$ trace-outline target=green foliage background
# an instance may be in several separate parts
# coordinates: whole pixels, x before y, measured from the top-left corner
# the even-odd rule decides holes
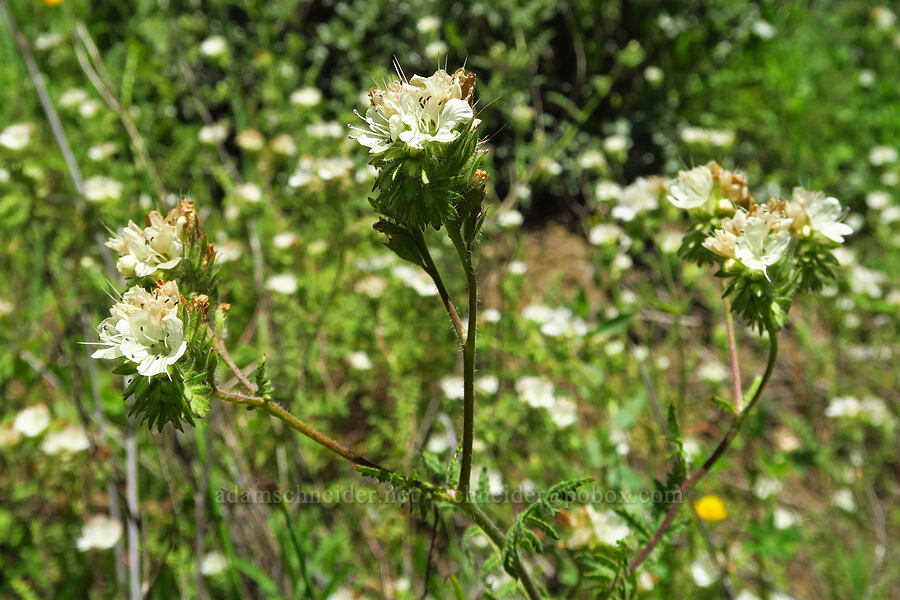
[[[231,303],[229,344],[239,366],[251,368],[265,352],[278,399],[291,411],[382,464],[425,473],[451,456],[419,451],[461,416],[460,401],[443,393],[440,381],[459,370],[454,334],[436,297],[421,297],[393,273],[373,224],[365,152],[342,131],[374,78],[382,80],[396,55],[407,74],[463,63],[477,74],[483,129],[489,137],[489,204],[519,207],[525,226],[506,230],[488,218],[478,264],[484,305],[503,315],[479,331],[478,372],[500,378],[497,392],[479,395],[476,465],[498,473],[509,490],[592,475],[596,491],[637,494],[664,479],[671,463],[658,408],[674,402],[684,430],[708,453],[728,422],[710,396],[728,396],[729,383],[704,381],[698,370],[705,362],[728,362],[720,290],[710,272],[683,265],[661,242],[664,233],[685,229],[668,205],[621,225],[631,239],[631,270],[617,269],[615,249],[586,244],[589,226],[610,221],[610,206],[595,199],[600,179],[621,183],[713,159],[744,172],[759,198],[803,185],[838,197],[859,218],[849,244],[856,256],[827,295],[809,296],[793,306],[776,375],[736,449],[698,491],[723,497],[730,517],[707,525],[685,508],[676,541],[645,566],[656,584],[640,598],[716,598],[746,590],[775,599],[776,590],[800,598],[889,598],[897,594],[897,314],[900,253],[895,223],[865,201],[870,192],[886,191],[896,212],[900,163],[873,166],[868,153],[879,144],[900,148],[900,113],[897,109],[900,26],[881,27],[867,1],[751,2],[742,1],[476,2],[71,0],[54,7],[34,0],[11,0],[12,13],[30,45],[83,175],[111,177],[124,185],[120,199],[95,204],[78,197],[11,34],[0,33],[0,129],[23,121],[36,125],[30,145],[0,151],[0,298],[12,308],[0,312],[0,423],[9,424],[21,409],[43,401],[54,415],[51,430],[73,422],[87,427],[92,449],[63,460],[41,453],[39,437],[0,448],[0,597],[123,597],[113,551],[75,549],[85,519],[109,511],[110,493],[124,495],[124,442],[137,435],[143,570],[152,597],[369,597],[420,598],[427,576],[433,598],[452,597],[451,574],[470,598],[510,593],[495,553],[469,536],[449,511],[426,514],[385,503],[229,503],[216,501],[220,490],[384,491],[268,417],[217,403],[195,430],[129,433],[119,378],[81,346],[107,311],[109,282],[119,284],[100,246],[107,231],[188,194],[212,240],[234,258],[222,266],[220,298]],[[77,59],[79,21],[94,39],[122,110],[132,118],[167,195],[161,200],[119,116],[104,103]],[[553,596],[591,597],[586,565],[562,545],[571,528],[556,516],[563,543],[545,539],[537,567]],[[578,422],[563,429],[517,397],[517,380],[541,374],[577,403]],[[584,337],[549,337],[520,314],[534,303],[565,307],[589,324]],[[829,401],[839,396],[881,397],[891,413],[885,422],[824,417]],[[765,341],[739,327],[746,387],[764,363]],[[713,548],[729,577],[698,589],[690,566]],[[722,148],[685,142],[680,133],[690,125],[734,132],[734,142]],[[77,87],[102,104],[91,118],[58,104],[61,94]],[[461,301],[465,287],[449,248],[434,240],[449,287]],[[230,127],[221,149],[199,141],[205,115]],[[199,576],[201,553],[224,552],[231,566],[219,575]],[[256,153],[240,149],[234,135],[248,128],[261,130],[268,144]],[[285,296],[266,287],[269,276],[284,272],[297,277],[297,292]],[[314,172],[329,157],[353,161],[346,173],[326,180]],[[228,52],[217,58],[202,55],[199,44],[213,34],[225,36]],[[290,103],[291,93],[302,86],[320,89],[323,99],[310,107]],[[765,477],[783,482],[782,493],[761,500],[750,491]],[[366,276],[384,278],[388,289],[377,299],[358,292]],[[269,144],[280,133],[292,137],[297,154],[279,155]],[[509,524],[524,504],[496,503],[488,508]],[[87,150],[102,141],[116,144],[114,157],[95,162]],[[623,154],[603,148],[605,138],[626,133],[631,145]],[[374,366],[362,372],[348,366],[349,352],[366,352]],[[646,525],[651,505],[616,505]],[[337,137],[315,137],[316,125],[334,121],[343,128]],[[832,495],[849,488],[856,510],[834,507]],[[792,510],[798,524],[776,528],[776,508]],[[302,187],[290,185],[299,163],[315,173]],[[259,185],[261,202],[241,197],[241,182]],[[446,56],[424,56],[426,46],[445,41]],[[440,19],[434,32],[416,28],[425,15]],[[524,278],[507,270],[513,259],[527,263]],[[286,248],[272,242],[283,231],[297,236]],[[49,48],[35,46],[49,32],[62,38]],[[646,67],[661,68],[663,80],[653,83]],[[583,159],[598,151],[605,157],[601,165]],[[624,432],[629,452],[616,453]]]

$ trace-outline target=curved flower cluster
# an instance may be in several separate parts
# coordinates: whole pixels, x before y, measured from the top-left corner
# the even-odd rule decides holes
[[[124,277],[146,277],[158,270],[168,270],[177,266],[183,257],[184,249],[182,238],[186,228],[190,228],[196,218],[191,204],[183,200],[177,208],[173,209],[164,219],[158,211],[152,211],[146,215],[146,226],[142,229],[132,221],[116,235],[107,240],[106,245],[122,255],[115,266]]]
[[[426,143],[447,143],[455,140],[463,130],[477,127],[478,121],[474,116],[472,101],[476,76],[460,68],[451,75],[440,69],[429,77],[414,76],[408,80],[392,80],[382,88],[372,88],[369,93],[371,105],[364,118],[367,128],[351,127],[359,133],[350,137],[370,148],[370,154],[379,154],[388,150],[395,144],[400,143],[414,149],[423,149]]]
[[[92,358],[114,359],[122,356],[137,364],[137,372],[148,378],[158,374],[168,374],[168,368],[182,357],[187,347],[187,342],[184,338],[182,321],[178,315],[178,308],[182,301],[176,282],[160,282],[152,293],[138,286],[132,288],[122,296],[121,301],[115,303],[110,310],[110,316],[101,323],[99,329],[100,345],[105,346],[92,354]]]
[[[758,204],[749,193],[742,176],[724,169],[715,162],[678,173],[678,178],[669,184],[668,199],[676,207],[690,211],[702,221],[708,221],[714,225],[701,245],[723,259],[735,261],[729,265],[739,265],[751,273],[760,273],[768,278],[767,268],[776,264],[786,255],[792,239],[807,240],[828,249],[844,241],[843,236],[852,233],[852,229],[840,221],[843,213],[837,198],[825,197],[824,193],[795,188],[791,200],[771,199],[765,204]]]

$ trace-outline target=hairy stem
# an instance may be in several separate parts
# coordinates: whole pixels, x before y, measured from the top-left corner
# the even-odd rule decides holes
[[[506,543],[506,538],[500,529],[478,505],[465,497],[456,504],[488,537],[501,553]],[[516,553],[513,562],[520,580],[528,596],[531,600],[539,599],[543,597]]]
[[[424,269],[432,279],[436,286],[440,297],[449,316],[460,343],[464,345],[466,341],[466,333],[456,309],[444,284],[438,268],[434,262],[421,231],[415,230],[413,236],[420,254],[425,264]]]
[[[261,409],[282,421],[290,427],[339,456],[354,464],[374,468],[389,474],[392,472],[344,446],[313,428],[277,404],[259,397],[245,395],[214,388],[213,392],[218,397],[229,402]]]
[[[648,543],[629,564],[629,570],[634,571],[658,544],[673,520],[685,497],[688,490],[700,479],[709,472],[724,454],[732,441],[736,437],[747,417],[759,399],[774,370],[778,349],[777,334],[771,327],[768,331],[769,341],[769,356],[766,368],[761,381],[750,401],[740,413],[731,427],[710,456],[696,471],[681,484],[675,498],[664,519]]]
[[[739,364],[735,336],[733,317],[731,313],[731,306],[728,298],[723,298],[730,359],[732,371],[734,401],[734,405],[739,414],[742,410],[743,399]],[[722,285],[724,294],[724,283]]]
[[[464,405],[463,426],[463,437],[459,489],[467,499],[469,494],[474,436],[474,381],[477,319],[477,283],[473,265],[471,248],[463,241],[458,228],[447,227],[448,233],[458,253],[467,281],[468,303],[468,329],[463,348]]]

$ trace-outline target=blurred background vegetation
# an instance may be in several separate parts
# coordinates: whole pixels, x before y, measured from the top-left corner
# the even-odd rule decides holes
[[[129,426],[119,381],[78,342],[93,340],[117,276],[101,246],[107,231],[186,195],[195,202],[224,263],[220,295],[231,304],[229,345],[239,365],[251,369],[266,352],[280,400],[295,413],[387,466],[424,473],[450,460],[461,410],[455,337],[431,288],[382,249],[366,197],[373,179],[364,151],[345,135],[370,86],[390,75],[394,55],[408,75],[464,64],[475,73],[488,146],[490,217],[478,261],[482,293],[476,462],[489,489],[544,489],[562,479],[591,475],[598,489],[638,493],[666,475],[670,448],[660,434],[659,407],[675,401],[695,457],[702,461],[728,424],[710,396],[729,394],[724,316],[717,280],[673,255],[684,226],[670,206],[631,206],[620,189],[636,179],[714,160],[744,172],[757,197],[788,195],[794,184],[827,191],[850,209],[851,236],[836,284],[794,305],[777,370],[758,412],[727,460],[696,492],[721,498],[728,517],[706,521],[685,506],[674,542],[642,567],[640,598],[890,598],[898,595],[897,338],[900,265],[900,113],[897,109],[900,37],[895,7],[864,1],[516,1],[428,2],[345,1],[5,0],[42,77],[85,183],[80,195],[46,118],[7,17],[0,38],[0,565],[0,598],[124,598],[126,553],[116,525],[84,530],[95,515],[126,519],[127,445],[137,443],[141,576],[149,597],[414,598],[451,596],[448,576],[458,576],[469,599],[516,594],[489,549],[450,512],[426,514],[380,503],[218,503],[219,490],[371,490],[371,482],[263,415],[218,405],[196,430],[152,433]],[[583,524],[573,513],[559,521],[565,536],[530,563],[554,597],[592,597],[591,580],[568,540]],[[764,362],[764,341],[739,327],[745,387]],[[552,410],[531,406],[529,376],[551,386]],[[439,256],[455,297],[465,290],[448,250]],[[509,501],[490,508],[507,523],[524,506]],[[619,507],[645,520],[653,507],[634,503]]]

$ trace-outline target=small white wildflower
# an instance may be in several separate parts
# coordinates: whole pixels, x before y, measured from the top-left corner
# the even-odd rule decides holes
[[[582,337],[587,334],[588,328],[584,320],[576,316],[568,308],[560,307],[552,311],[549,317],[541,326],[541,333],[550,337],[556,337],[564,335],[568,337]]]
[[[683,239],[683,234],[681,231],[671,230],[665,230],[659,233],[659,247],[664,253],[675,254],[681,246]]]
[[[619,251],[614,258],[610,266],[612,271],[615,273],[620,273],[630,269],[633,265],[633,259],[627,254]]]
[[[577,422],[578,418],[576,403],[572,399],[565,397],[557,397],[554,402],[547,410],[553,423],[560,428],[565,428]]]
[[[860,86],[867,88],[871,87],[875,84],[876,78],[875,74],[872,70],[868,69],[863,69],[859,74],[858,79]]]
[[[692,563],[690,567],[691,576],[698,587],[705,588],[710,586],[720,578],[720,573],[710,557],[704,554],[704,555]]]
[[[80,104],[78,108],[79,114],[84,118],[91,118],[97,114],[102,107],[102,105],[100,101],[96,99],[87,99]]]
[[[769,212],[760,210],[756,212],[761,216],[751,216],[746,218],[742,235],[738,236],[734,244],[734,255],[748,270],[761,272],[768,278],[766,269],[779,261],[784,255],[791,241],[790,232],[786,229],[782,229],[784,220],[790,226],[790,219],[784,219]]]
[[[866,203],[869,208],[873,210],[879,211],[891,205],[892,198],[890,194],[884,191],[873,191],[866,195]]]
[[[48,409],[46,405],[41,403],[25,408],[17,414],[13,422],[13,429],[25,436],[30,438],[38,436],[41,433],[49,426],[51,417]]]
[[[515,385],[515,389],[521,400],[532,407],[549,409],[553,406],[555,399],[555,392],[553,384],[548,380],[542,377],[526,376],[519,379]]]
[[[735,600],[760,600],[758,596],[750,591],[745,589],[739,592],[735,598]]]
[[[624,154],[632,144],[627,136],[620,134],[616,134],[608,137],[603,140],[603,147],[606,152],[612,154]]]
[[[783,488],[783,487],[780,481],[770,477],[762,476],[757,478],[753,485],[752,490],[753,494],[759,499],[764,500],[774,495],[780,494]]]
[[[527,272],[527,266],[525,262],[517,260],[509,262],[507,269],[510,274],[518,276],[523,275]]]
[[[612,430],[609,437],[610,441],[614,446],[616,453],[620,456],[627,456],[630,452],[630,448],[628,435],[626,432],[619,430]]]
[[[38,35],[35,39],[34,45],[37,50],[44,51],[59,45],[63,42],[65,38],[62,34],[55,32],[46,32]]]
[[[897,149],[891,146],[885,146],[876,146],[871,149],[869,155],[869,162],[875,166],[880,166],[893,163],[897,161],[899,156]]]
[[[607,342],[604,348],[605,353],[609,356],[616,356],[622,354],[625,350],[625,345],[623,341],[617,339]]]
[[[776,529],[782,530],[787,529],[797,524],[799,520],[793,511],[779,506],[774,509],[774,525]]]
[[[109,200],[117,200],[121,198],[123,189],[123,185],[117,180],[103,176],[94,176],[84,180],[84,195],[86,199],[92,202],[101,202]]]
[[[2,184],[8,182],[11,176],[9,171],[7,169],[0,167],[0,184]]]
[[[474,385],[475,389],[479,392],[486,395],[493,395],[499,390],[499,381],[498,377],[491,375],[486,375],[480,377],[475,380]]]
[[[228,137],[228,128],[227,124],[223,122],[219,122],[211,125],[206,125],[201,128],[198,133],[198,138],[201,143],[209,145],[215,145],[223,142]]]
[[[259,151],[264,145],[265,139],[262,133],[255,129],[247,129],[240,132],[236,137],[236,144],[241,148],[248,151]]]
[[[581,168],[586,170],[599,169],[603,169],[607,164],[603,153],[595,149],[591,149],[586,151],[579,157],[578,162]]]
[[[91,358],[115,359],[123,356],[136,364],[138,373],[149,378],[158,374],[168,374],[168,367],[178,361],[186,352],[187,343],[183,335],[183,323],[177,315],[181,297],[176,282],[168,282],[159,286],[151,293],[138,286],[133,287],[123,295],[122,301],[116,302],[110,310],[110,316],[99,325],[100,345],[104,347],[94,352]]]
[[[118,272],[127,277],[146,277],[158,270],[172,269],[180,263],[184,248],[181,238],[183,234],[186,219],[177,209],[164,218],[158,211],[151,211],[147,216],[150,225],[142,229],[132,221],[116,235],[108,239],[105,245],[122,255],[116,264]]]
[[[431,59],[435,59],[448,55],[449,47],[445,41],[437,40],[427,44],[423,51],[425,56]]]
[[[845,511],[852,513],[856,511],[856,505],[852,491],[848,488],[843,488],[834,492],[832,496],[832,504],[837,507]]]
[[[366,275],[361,279],[360,279],[354,287],[355,291],[365,295],[373,299],[380,298],[384,293],[388,285],[387,279],[376,275]]]
[[[712,359],[703,362],[697,371],[697,375],[703,380],[712,383],[721,383],[728,377],[728,370],[719,361]]]
[[[367,128],[352,127],[357,133],[351,136],[362,145],[369,147],[372,154],[380,154],[398,142],[420,151],[426,143],[447,143],[457,139],[464,127],[475,128],[478,123],[470,103],[474,89],[474,75],[468,74],[461,68],[451,75],[440,69],[427,78],[416,75],[407,81],[392,80],[383,89],[373,88],[370,92],[371,105],[364,117]]]
[[[227,40],[222,36],[217,35],[206,38],[200,45],[200,52],[204,55],[211,58],[217,58],[226,54],[228,50]]]
[[[212,576],[223,572],[228,566],[228,561],[225,555],[219,552],[210,552],[205,554],[201,562],[200,571],[203,576]]]
[[[482,316],[483,320],[489,323],[496,323],[500,321],[502,315],[498,309],[494,308],[487,308],[482,312]]]
[[[346,357],[347,362],[351,368],[363,371],[370,370],[373,365],[367,353],[360,351],[355,351],[348,354]]]
[[[278,133],[272,141],[272,151],[276,154],[280,154],[284,156],[292,156],[297,154],[297,145],[291,137],[285,133]]]
[[[290,102],[293,104],[304,107],[313,107],[320,103],[322,99],[322,93],[319,89],[312,87],[305,87],[295,90],[290,96]]]
[[[598,183],[595,188],[595,195],[598,200],[603,201],[610,201],[618,198],[622,191],[622,187],[615,182],[603,180]]]
[[[0,145],[10,150],[16,151],[24,149],[28,145],[35,130],[35,125],[28,123],[22,123],[9,126],[0,133]]]
[[[59,98],[58,103],[63,108],[75,108],[88,99],[88,94],[83,89],[77,88],[73,88],[65,91]]]
[[[440,384],[441,389],[447,399],[455,400],[464,398],[464,381],[462,377],[456,376],[448,376],[441,379]]]
[[[884,6],[879,6],[872,9],[870,15],[878,28],[884,30],[890,29],[897,21],[896,14],[888,8]]]
[[[310,137],[319,139],[324,138],[341,138],[345,133],[345,128],[335,121],[320,121],[307,126],[307,133]]]
[[[664,78],[664,74],[663,70],[656,66],[652,66],[645,67],[644,73],[644,77],[647,82],[655,85],[661,82]]]
[[[819,233],[831,241],[838,243],[843,243],[843,236],[852,234],[853,230],[847,225],[838,221],[842,215],[840,203],[836,198],[830,197],[826,198],[823,192],[810,191],[800,187],[794,188],[791,202],[788,206],[788,212],[793,220],[792,229],[805,233],[807,224],[811,231]]]
[[[588,240],[591,245],[602,246],[615,244],[623,232],[616,224],[600,223],[591,228],[588,235]]]
[[[851,289],[855,294],[866,295],[873,298],[881,298],[883,294],[881,287],[886,281],[887,277],[884,273],[872,270],[860,265],[855,265],[849,271],[849,284]]]
[[[41,451],[51,456],[72,454],[89,449],[89,441],[83,428],[78,426],[70,426],[59,431],[48,434],[41,445]]]
[[[103,550],[112,548],[118,543],[122,536],[123,532],[123,527],[121,521],[102,515],[98,515],[90,518],[82,529],[82,534],[76,542],[76,545],[79,551],[83,552],[93,549],[99,549]]]
[[[497,216],[497,222],[500,227],[505,228],[515,228],[521,226],[524,221],[523,215],[518,210],[510,209],[499,213]]]
[[[292,274],[288,273],[272,275],[268,278],[265,285],[268,290],[279,294],[292,295],[298,290],[298,282],[296,277]]]
[[[238,241],[225,238],[220,240],[216,245],[216,261],[222,263],[233,262],[242,256],[244,252],[244,249]]]
[[[428,15],[420,18],[416,24],[417,31],[422,34],[428,34],[437,31],[441,26],[441,20],[437,17]]]
[[[631,533],[629,527],[619,515],[612,511],[598,511],[589,503],[568,514],[573,530],[565,545],[572,550],[588,548],[594,548],[600,545],[616,546],[619,541],[628,537]]]
[[[643,212],[656,209],[658,205],[658,194],[656,188],[657,184],[655,180],[648,178],[639,178],[634,182],[623,189],[617,197],[617,204],[612,211],[612,216],[616,219],[627,222],[633,221],[637,215]]]
[[[274,236],[272,240],[273,246],[278,249],[286,249],[294,245],[298,242],[297,236],[291,232],[283,232]]]
[[[771,39],[776,34],[775,28],[767,22],[763,20],[757,20],[752,26],[753,33],[762,39]]]
[[[90,147],[88,151],[88,158],[93,161],[98,162],[106,159],[115,154],[117,150],[115,144],[110,142],[106,142]]]
[[[262,198],[262,191],[260,187],[254,183],[244,183],[236,186],[234,192],[235,197],[249,203],[258,203]]]
[[[667,197],[670,203],[679,208],[687,210],[700,207],[706,204],[709,199],[713,189],[713,178],[712,173],[708,167],[701,165],[687,171],[680,171],[676,180],[671,183]]]
[[[524,319],[540,324],[544,324],[550,321],[554,315],[554,310],[546,305],[540,304],[531,304],[524,307],[521,314]]]
[[[426,297],[438,295],[438,290],[432,279],[420,268],[416,268],[405,265],[396,265],[392,270],[393,275],[410,287],[420,296]]]

